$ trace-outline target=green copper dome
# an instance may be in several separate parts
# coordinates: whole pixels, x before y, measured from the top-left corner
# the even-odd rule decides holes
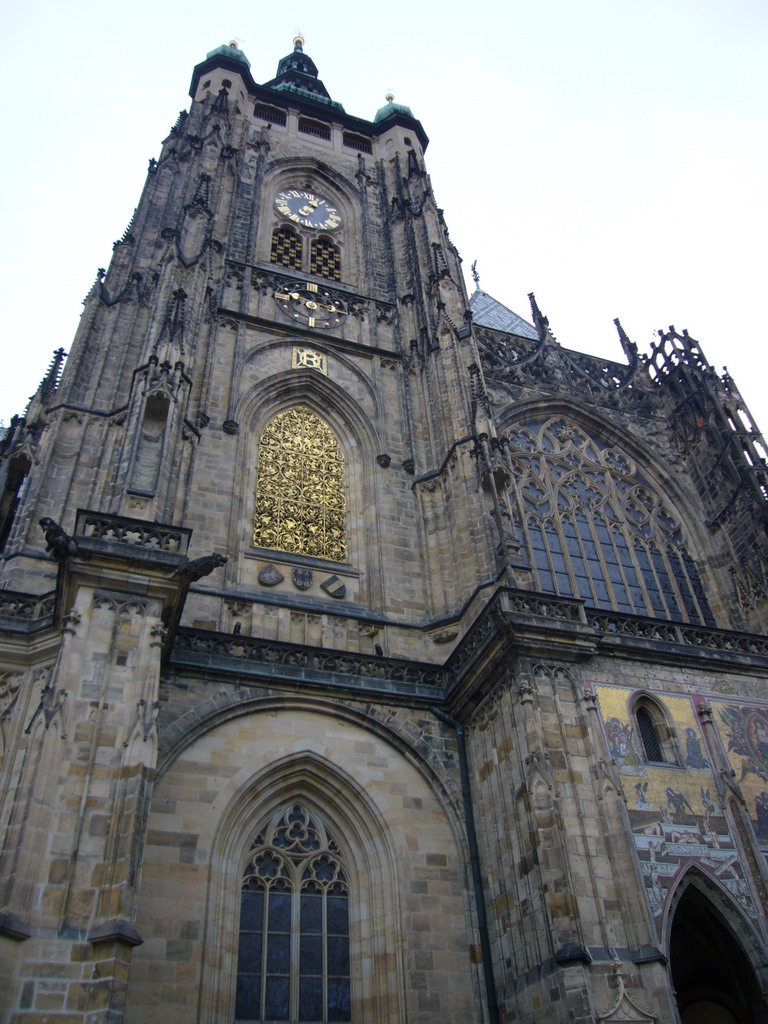
[[[394,115],[399,113],[412,118],[414,117],[412,110],[407,106],[400,104],[394,102],[394,97],[389,93],[386,98],[388,103],[378,110],[374,118],[374,123],[379,123]]]
[[[224,56],[241,62],[248,68],[250,68],[250,63],[243,52],[236,45],[234,41],[227,44],[223,44],[208,53],[206,59],[211,59],[218,56]]]

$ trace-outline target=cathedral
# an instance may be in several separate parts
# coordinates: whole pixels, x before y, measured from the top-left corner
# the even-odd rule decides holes
[[[768,452],[732,378],[715,372],[695,338],[671,328],[641,353],[617,320],[617,362],[574,351],[559,342],[533,296],[528,320],[477,287],[470,297],[425,165],[428,134],[410,109],[389,98],[371,121],[351,115],[328,93],[299,36],[271,80],[259,85],[236,43],[216,47],[193,71],[190,98],[151,164],[134,215],[90,289],[70,352],[57,350],[24,414],[13,418],[0,445],[0,1014],[1,1024],[752,1024],[768,1023]]]

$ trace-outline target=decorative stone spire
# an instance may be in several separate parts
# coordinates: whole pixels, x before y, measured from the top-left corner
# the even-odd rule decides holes
[[[529,300],[531,305],[532,319],[541,340],[548,340],[555,342],[557,341],[551,331],[548,318],[542,314],[538,306],[534,293],[529,293]]]

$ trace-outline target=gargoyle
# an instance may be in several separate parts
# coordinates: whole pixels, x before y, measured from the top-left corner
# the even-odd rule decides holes
[[[42,517],[39,522],[44,532],[47,546],[46,551],[50,552],[57,561],[62,562],[68,558],[77,554],[79,545],[50,517]]]

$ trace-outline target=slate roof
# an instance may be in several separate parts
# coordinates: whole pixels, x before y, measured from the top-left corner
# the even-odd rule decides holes
[[[508,333],[538,341],[537,330],[529,323],[488,294],[480,290],[476,290],[470,298],[470,306],[475,324]]]

